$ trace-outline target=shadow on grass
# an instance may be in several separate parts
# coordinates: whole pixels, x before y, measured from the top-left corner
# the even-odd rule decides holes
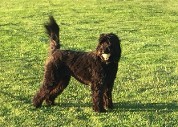
[[[14,92],[14,94],[9,91],[6,91],[6,92],[2,90],[0,90],[0,93],[4,95],[2,96],[6,96],[4,97],[8,99],[11,101],[16,100],[17,102],[17,100],[23,103],[31,103],[31,98],[28,98],[22,95],[17,95],[17,93],[15,94]]]
[[[114,109],[109,111],[112,112],[113,110],[122,111],[129,111],[133,112],[148,111],[156,111],[161,112],[159,111],[166,112],[171,112],[178,111],[178,103],[174,102],[170,103],[148,103],[132,102],[120,102],[118,103],[114,103]],[[31,104],[31,98],[26,97],[21,95],[13,94],[8,91],[6,91],[0,90],[1,95],[2,94],[12,101],[13,100],[17,100],[24,103],[28,103]],[[55,106],[64,107],[62,108],[79,107],[92,107],[92,103],[81,103],[83,102],[75,103],[66,103],[60,102],[62,103],[56,103]]]
[[[93,105],[90,103],[80,103],[82,102],[78,103],[72,103],[68,102],[70,103],[58,103],[55,105],[62,107],[91,107]]]
[[[158,111],[169,112],[178,111],[178,104],[176,102],[174,103],[175,102],[171,103],[146,103],[130,102],[121,102],[119,103],[115,103],[114,106],[115,106],[114,110],[125,111],[131,111],[135,112],[140,111]]]
[[[130,102],[121,102],[119,103],[114,103],[114,108],[113,110],[109,110],[109,112],[116,111],[128,111],[132,112],[149,111],[153,111],[157,112],[155,111],[162,112],[173,112],[178,111],[178,104],[176,102],[170,103],[146,103]],[[65,108],[76,107],[83,107],[81,108],[90,107],[88,108],[92,107],[92,104],[90,103],[72,103],[68,102],[70,103],[58,103],[54,106],[64,107],[63,108],[67,107]]]

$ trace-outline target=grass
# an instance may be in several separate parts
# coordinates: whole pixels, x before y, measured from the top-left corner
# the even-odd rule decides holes
[[[178,126],[178,69],[178,18],[177,1],[171,0],[167,1],[163,0],[136,0],[132,1],[114,0],[82,0],[67,1],[57,0],[43,0],[39,1],[33,0],[1,0],[0,9],[0,15],[1,19],[0,24],[0,119],[0,126],[16,127],[24,126],[28,127],[37,126],[48,126],[52,127],[57,126],[98,126],[112,126],[129,127],[133,126],[160,127],[165,126],[169,127]],[[39,86],[42,79],[44,62],[47,56],[48,43],[48,39],[44,31],[43,23],[47,21],[50,14],[54,15],[61,27],[61,31],[62,49],[69,49],[89,51],[94,50],[97,44],[97,40],[100,33],[107,32],[113,32],[119,35],[122,41],[122,57],[119,65],[119,69],[115,83],[113,94],[115,106],[114,110],[109,110],[108,112],[100,114],[92,111],[91,104],[90,90],[73,79],[68,87],[61,96],[57,98],[57,106],[51,107],[44,106],[39,109],[35,109],[32,105],[31,100]]]

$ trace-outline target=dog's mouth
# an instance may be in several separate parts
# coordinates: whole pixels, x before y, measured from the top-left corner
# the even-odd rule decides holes
[[[111,55],[110,53],[106,54],[107,53],[104,53],[101,55],[103,60],[106,61],[108,61]]]

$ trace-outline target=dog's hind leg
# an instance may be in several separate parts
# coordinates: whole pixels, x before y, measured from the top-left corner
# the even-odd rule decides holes
[[[53,105],[56,104],[54,102],[57,96],[61,94],[66,87],[68,86],[70,79],[71,76],[69,75],[67,76],[66,76],[60,80],[59,81],[55,87],[53,87],[53,88],[48,95],[45,100],[47,105],[50,105],[48,106]]]
[[[49,88],[45,87],[47,86],[42,85],[39,91],[37,92],[33,98],[33,105],[37,108],[41,107],[42,104],[46,96],[49,92]]]
[[[55,76],[54,70],[55,72],[56,67],[53,62],[53,61],[48,60],[46,63],[45,67],[45,71],[44,76],[43,83],[40,89],[35,95],[33,99],[33,104],[36,108],[41,107],[42,104],[44,100],[48,95],[53,88],[55,83],[55,79],[53,78],[55,78],[54,74]]]

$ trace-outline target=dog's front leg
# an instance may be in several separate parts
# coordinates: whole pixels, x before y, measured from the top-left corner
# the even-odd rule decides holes
[[[103,95],[104,99],[103,97],[104,104],[105,109],[106,108],[113,109],[113,105],[112,96],[112,88],[106,88],[105,92],[104,93],[104,97]]]
[[[103,100],[103,89],[102,84],[94,84],[91,86],[92,92],[92,96],[93,106],[93,110],[96,112],[103,112],[107,111],[104,109]]]

